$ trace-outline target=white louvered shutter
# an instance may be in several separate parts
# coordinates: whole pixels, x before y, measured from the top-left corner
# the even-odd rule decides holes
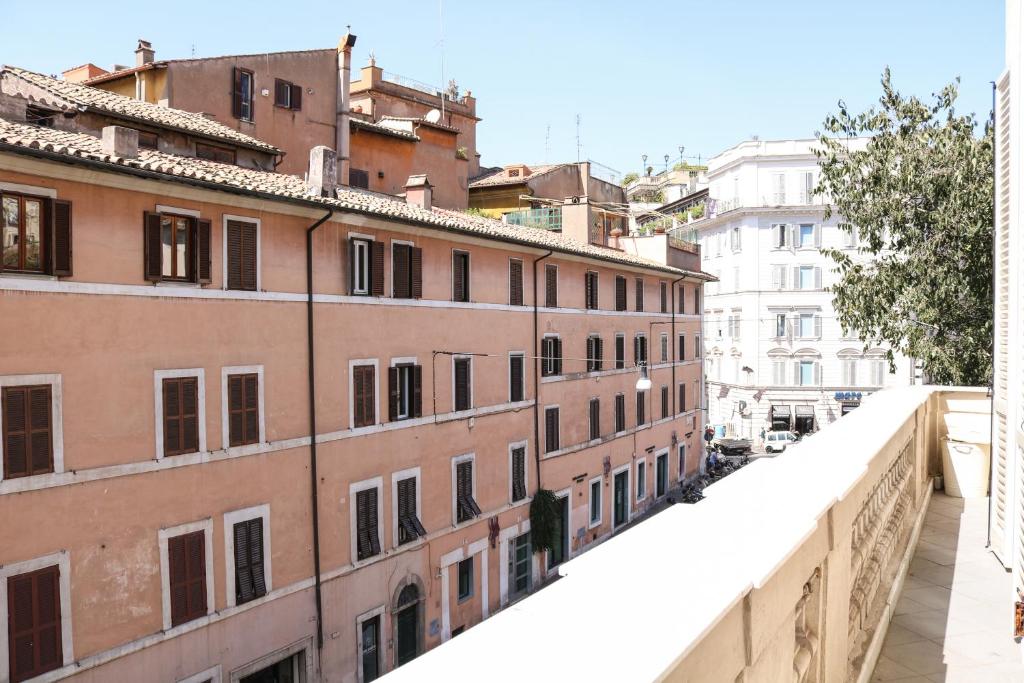
[[[815,337],[821,339],[822,337],[822,315],[814,315]]]
[[[815,361],[813,365],[814,379],[814,386],[820,386],[822,382],[821,375],[821,366],[819,361]]]
[[[801,280],[801,275],[800,266],[793,266],[792,271],[792,289],[803,289],[803,284]]]
[[[822,289],[822,271],[820,267],[815,267],[814,271],[814,275],[815,289]]]
[[[815,224],[813,229],[814,231],[814,244],[816,248],[820,248],[821,246],[822,226],[819,224]]]

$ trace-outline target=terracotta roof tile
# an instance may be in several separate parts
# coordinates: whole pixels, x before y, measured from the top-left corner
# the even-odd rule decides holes
[[[476,176],[470,180],[469,187],[472,188],[505,185],[521,184],[552,171],[570,165],[568,164],[551,164],[531,167],[529,175],[510,176],[508,168],[502,168]]]

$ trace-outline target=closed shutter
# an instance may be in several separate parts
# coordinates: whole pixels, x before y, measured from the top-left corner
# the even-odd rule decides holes
[[[678,389],[678,397],[679,405],[677,410],[680,414],[686,411],[686,387],[684,383],[680,383]]]
[[[467,359],[456,359],[454,363],[455,385],[455,402],[454,411],[468,410],[471,406],[470,387],[470,361]]]
[[[635,310],[639,312],[644,311],[644,280],[638,277],[635,281]]]
[[[615,369],[623,369],[625,366],[625,345],[624,336],[618,334],[615,338]]]
[[[198,448],[198,382],[196,377],[184,377],[163,379],[164,427],[164,456],[196,452]]]
[[[636,392],[636,419],[638,427],[646,422],[645,415],[645,411],[644,392]]]
[[[661,386],[661,415],[662,419],[668,418],[670,414],[669,403],[669,390],[667,386]]]
[[[1011,231],[1013,224],[1012,182],[1017,182],[1011,175],[1011,143],[1018,142],[1011,139],[1011,106],[1010,77],[998,83],[995,121],[996,157],[995,218],[995,329],[994,380],[991,501],[989,530],[992,550],[1004,566],[1015,570],[1015,589],[1024,584],[1024,454],[1021,450],[1021,432],[1024,427],[1018,428],[1016,419],[1010,419],[1013,409],[1010,394],[1012,386],[1019,383],[1019,373],[1010,373],[1012,301],[1010,286],[1011,274],[1017,275],[1020,267],[1011,262]],[[1014,535],[1012,530],[1016,523],[1018,550],[1014,561]],[[1012,464],[1015,454],[1019,469],[1015,472]],[[1018,509],[1012,512],[1011,504],[1016,499]],[[1020,341],[1014,336],[1015,347]],[[1015,441],[1018,451],[1014,453]]]
[[[523,400],[523,378],[524,360],[522,356],[510,356],[510,402],[518,402]]]
[[[596,371],[601,371],[603,367],[603,339],[598,336],[595,340],[595,355],[596,359],[595,368]]]
[[[168,539],[169,590],[170,594],[172,627],[207,614],[207,600],[205,562],[205,531],[198,531]]]
[[[240,119],[244,117],[242,111],[243,105],[242,70],[234,66],[232,73],[232,117]]]
[[[53,209],[51,213],[53,224],[52,228],[51,253],[52,262],[50,268],[52,274],[59,277],[70,277],[72,273],[72,217],[71,202],[64,200],[53,200]]]
[[[682,284],[678,288],[678,314],[685,314],[685,288]]]
[[[211,222],[205,219],[193,220],[196,232],[196,247],[195,251],[196,263],[196,278],[198,283],[205,284],[210,283],[212,278],[211,273],[212,267],[211,260],[212,256],[211,237]]]
[[[514,259],[510,259],[509,264],[509,304],[513,306],[523,306],[523,265],[522,261]]]
[[[356,492],[357,557],[360,561],[376,555],[380,553],[380,548],[378,531],[377,498],[377,488],[371,488]]]
[[[591,301],[592,303],[592,288],[593,284],[590,272],[585,272],[585,306],[588,310],[592,308]]]
[[[590,400],[589,409],[590,439],[592,440],[600,438],[600,400],[595,398]]]
[[[8,615],[9,675],[12,682],[20,682],[60,667],[63,663],[59,577],[59,567],[52,566],[33,572],[9,577],[7,583]]]
[[[31,386],[5,387],[0,397],[3,413],[4,479],[53,472],[51,385]]]
[[[550,453],[559,449],[559,412],[558,408],[547,408],[545,411],[545,452]]]
[[[801,371],[801,365],[799,361],[795,361],[793,364],[794,380],[794,386],[803,386],[804,384]]]
[[[616,276],[615,287],[615,291],[616,311],[623,311],[627,310],[626,280],[625,277],[620,276]]]
[[[640,338],[638,335],[634,337],[634,365],[639,366],[642,361],[641,355],[640,344]]]
[[[414,540],[420,536],[426,536],[426,532],[418,518],[417,509],[417,493],[415,476],[398,481],[397,485],[398,507],[399,545]]]
[[[265,595],[267,591],[263,554],[263,518],[257,518],[234,524],[235,591],[236,604],[241,604]]]
[[[407,245],[395,244],[393,248],[393,296],[396,298],[411,298],[410,266],[411,248]]]
[[[559,338],[554,338],[552,341],[553,352],[554,370],[555,375],[562,375],[562,340]]]
[[[399,406],[401,391],[398,367],[390,367],[388,370],[388,393],[389,399],[388,418],[392,423],[398,419]]]
[[[514,502],[524,499],[526,497],[525,474],[525,448],[521,447],[517,447],[512,450],[512,498]]]
[[[549,308],[553,308],[557,307],[557,267],[553,265],[546,265],[545,270],[545,306]]]
[[[667,313],[668,311],[667,287],[667,283],[661,281],[660,286],[660,313]]]
[[[586,347],[587,369],[588,372],[593,371],[595,366],[595,337],[588,337],[586,340]]]
[[[353,367],[353,427],[369,426],[376,422],[375,409],[375,386],[374,367],[369,365],[363,365]]]
[[[422,366],[417,365],[412,367],[412,378],[413,392],[412,401],[413,417],[421,417],[422,413]]]
[[[678,338],[678,352],[677,361],[685,361],[685,336],[681,333]]]
[[[454,252],[452,261],[453,301],[462,302],[468,300],[467,291],[467,264],[468,259],[466,255],[461,253]]]
[[[385,292],[385,243],[378,241],[373,241],[371,245],[370,280],[371,278],[371,295],[376,296],[384,296]]]
[[[228,380],[229,426],[229,445],[233,447],[259,442],[258,379],[258,374],[254,373],[241,375],[229,375]]]
[[[820,267],[814,267],[814,285],[815,289],[822,289],[822,272]]]
[[[290,92],[290,108],[293,110],[301,110],[302,106],[302,87],[298,85],[293,84],[289,86]]]
[[[279,79],[275,79],[275,106],[287,107],[289,105],[290,91],[290,84],[287,82]]]
[[[410,247],[410,264],[411,274],[410,272],[411,281],[410,285],[412,298],[418,299],[422,297],[422,249],[417,247]],[[468,279],[466,287],[468,298]]]
[[[615,432],[621,432],[625,430],[625,401],[623,393],[615,396]]]
[[[255,291],[257,287],[256,277],[257,267],[257,251],[256,247],[257,237],[257,229],[254,223],[235,221],[227,221],[226,228],[227,263],[227,288],[233,290]]]
[[[814,315],[815,337],[820,339],[822,336],[822,315]]]
[[[821,226],[816,224],[813,228],[814,238],[814,245],[817,249],[821,247]]]
[[[801,266],[792,266],[792,289],[804,289],[804,283],[801,277]]]
[[[145,279],[156,282],[162,279],[162,253],[161,230],[161,215],[157,213],[144,212],[144,271]]]
[[[789,224],[786,226],[787,232],[787,244],[790,250],[795,250],[799,245],[798,237],[799,233],[799,226],[796,224]]]
[[[457,522],[463,522],[480,515],[481,511],[473,496],[472,465],[471,461],[459,463],[456,467],[456,474]]]

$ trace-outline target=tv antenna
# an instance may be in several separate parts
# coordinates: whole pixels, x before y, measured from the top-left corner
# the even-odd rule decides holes
[[[439,42],[441,77],[441,84],[446,83],[445,76],[444,45],[443,3],[443,0],[439,0],[439,31],[440,37]],[[445,90],[440,91],[441,107],[441,117],[444,118],[445,104]]]
[[[545,147],[544,162],[548,164],[550,152],[550,129],[551,127],[549,123],[546,128],[545,143]]]
[[[581,161],[581,139],[580,135],[581,119],[581,115],[577,113],[576,118],[576,135],[577,157],[577,162]]]

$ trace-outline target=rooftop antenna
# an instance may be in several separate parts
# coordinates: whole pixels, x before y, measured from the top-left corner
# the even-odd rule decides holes
[[[550,148],[550,129],[551,127],[549,123],[546,128],[545,143],[545,149],[544,160],[545,164],[549,162]]]
[[[192,43],[191,48],[191,56],[194,58],[196,54],[196,48],[195,43]]]
[[[440,93],[441,99],[441,118],[444,119],[445,109],[445,92],[444,88],[446,83],[445,76],[444,45],[443,3],[443,0],[439,0],[439,27],[440,39],[439,41],[440,55],[441,77],[442,89]]]
[[[577,113],[576,118],[576,135],[577,157],[577,162],[580,162],[581,158],[581,140],[580,135],[581,119],[581,115]]]

